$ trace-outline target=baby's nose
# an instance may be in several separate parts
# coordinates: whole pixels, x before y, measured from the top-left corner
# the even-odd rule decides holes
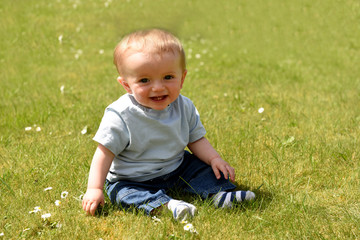
[[[162,82],[159,81],[158,83],[157,81],[153,83],[152,90],[155,91],[162,91],[164,88],[164,84],[163,86]]]

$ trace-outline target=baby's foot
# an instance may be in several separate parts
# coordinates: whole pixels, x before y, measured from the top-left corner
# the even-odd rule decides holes
[[[171,210],[173,214],[174,219],[180,221],[182,221],[190,218],[195,216],[196,210],[197,210],[195,206],[189,203],[179,200],[177,200],[173,199],[169,201],[167,205],[169,210]]]
[[[253,192],[249,191],[237,191],[233,192],[220,192],[213,197],[215,207],[220,208],[231,208],[233,204],[233,202],[241,202],[247,200],[247,201],[252,200],[255,198],[255,194]]]

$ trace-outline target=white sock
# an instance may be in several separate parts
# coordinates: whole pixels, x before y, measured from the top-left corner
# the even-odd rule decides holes
[[[179,221],[185,220],[194,216],[197,210],[195,206],[189,203],[179,200],[178,200],[173,199],[169,201],[167,205],[169,210],[171,210],[173,214],[174,219],[178,220]]]
[[[237,191],[233,192],[220,192],[213,197],[215,207],[220,208],[231,208],[233,204],[233,202],[241,202],[247,200],[247,201],[252,200],[255,198],[255,194],[253,192],[249,191]]]

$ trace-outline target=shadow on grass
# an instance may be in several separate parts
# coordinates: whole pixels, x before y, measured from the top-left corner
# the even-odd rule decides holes
[[[238,210],[255,211],[264,211],[270,204],[273,200],[273,195],[269,192],[261,189],[262,185],[261,185],[254,190],[248,186],[238,184],[235,182],[236,187],[234,191],[241,191],[239,190],[245,191],[249,190],[255,193],[256,197],[254,201],[246,201],[237,203],[232,206]],[[182,200],[193,204],[197,206],[202,205],[209,207],[213,207],[213,200],[210,198],[206,199],[202,199],[199,195],[196,195],[188,193],[184,193],[176,189],[169,192],[169,195],[176,199]]]
[[[105,194],[105,202],[104,206],[99,205],[96,210],[95,213],[95,217],[108,217],[108,216],[117,212],[120,211],[137,215],[146,215],[146,213],[142,210],[140,210],[133,206],[124,207],[119,205],[112,204],[109,198]]]
[[[106,201],[104,205],[104,206],[99,205],[96,210],[95,212],[95,216],[98,217],[105,217],[109,216],[109,214],[115,210],[117,210],[117,209],[114,205],[109,202]]]
[[[261,189],[262,185],[261,185],[254,190],[251,187],[234,183],[236,185],[235,192],[240,190],[244,191],[249,190],[255,193],[256,197],[254,201],[246,201],[235,204],[234,207],[239,210],[256,211],[263,211],[271,203],[273,199],[273,195],[269,192]],[[95,214],[96,217],[106,217],[112,213],[118,211],[133,212],[131,213],[145,215],[144,211],[138,210],[134,207],[130,207],[126,208],[112,204],[110,200],[107,196],[106,198],[104,206],[99,206],[96,211]],[[181,200],[197,205],[203,204],[209,206],[209,207],[213,205],[211,198],[207,199],[203,199],[198,195],[183,192],[179,189],[173,189],[168,192],[169,196]],[[164,210],[158,210],[155,215],[160,214]]]
[[[255,189],[251,189],[251,187],[235,183],[236,187],[235,191],[241,191],[239,190],[245,191],[249,190],[255,193],[255,197],[256,196],[254,201],[245,201],[237,204],[235,205],[241,209],[244,209],[256,211],[262,211],[267,208],[272,201],[273,199],[273,194],[267,191],[261,190],[262,184],[258,187]]]

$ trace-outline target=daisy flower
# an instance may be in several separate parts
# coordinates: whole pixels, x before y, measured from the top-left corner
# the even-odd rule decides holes
[[[152,219],[155,224],[161,222],[161,220],[155,216],[153,216]]]
[[[43,190],[46,191],[52,190],[52,187],[48,187]]]
[[[296,137],[293,136],[289,137],[285,142],[284,140],[283,145],[287,145],[292,143],[293,141],[294,143],[295,138]]]
[[[61,95],[62,94],[64,94],[65,86],[63,84],[60,88]]]
[[[59,35],[58,40],[60,44],[62,43],[63,35]]]
[[[75,59],[79,59],[79,57],[83,54],[83,50],[79,49],[76,51],[75,57],[74,55]]]
[[[67,191],[63,191],[61,194],[61,198],[64,199],[68,196],[68,192]]]
[[[262,107],[258,109],[258,111],[259,113],[263,113],[264,112],[264,108]]]
[[[37,212],[41,211],[41,210],[40,206],[38,206],[34,207],[34,210],[30,211],[29,210],[29,214],[33,213],[37,213]]]
[[[56,200],[55,203],[56,206],[60,206],[61,202],[60,200]]]
[[[196,229],[194,227],[190,222],[188,225],[187,223],[184,227],[185,232],[186,231],[190,231],[192,233],[197,233]]]
[[[51,213],[47,213],[45,214],[44,214],[40,217],[44,220],[46,220],[46,219],[51,217]]]
[[[84,135],[87,133],[87,128],[89,127],[86,126],[82,129],[81,134]]]
[[[82,201],[83,199],[83,194],[82,194],[78,197],[72,197],[78,201]]]

